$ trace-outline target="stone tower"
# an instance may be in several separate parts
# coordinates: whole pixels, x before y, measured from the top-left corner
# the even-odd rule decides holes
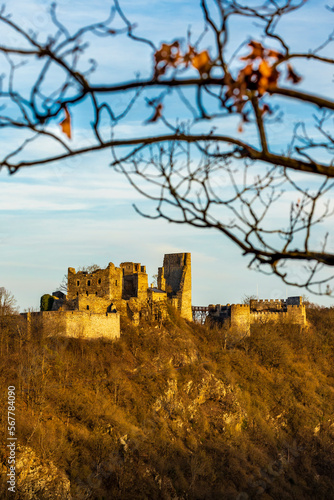
[[[165,254],[163,263],[163,267],[158,269],[158,288],[167,292],[168,298],[172,305],[174,307],[179,311],[181,316],[187,320],[192,321],[192,308],[191,285],[191,253],[176,253],[174,254]]]
[[[109,263],[106,269],[98,269],[90,273],[83,271],[76,272],[74,268],[68,268],[68,286],[67,299],[71,301],[76,300],[76,308],[80,311],[88,310],[93,313],[105,313],[113,307],[118,306],[122,298],[123,286],[123,278],[122,269],[115,267],[114,263]]]

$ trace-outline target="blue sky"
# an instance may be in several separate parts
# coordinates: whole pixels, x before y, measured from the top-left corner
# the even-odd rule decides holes
[[[177,252],[191,252],[193,268],[193,305],[240,302],[244,295],[256,294],[258,288],[260,298],[283,298],[287,295],[298,295],[303,293],[299,288],[287,287],[277,278],[262,275],[247,269],[247,262],[234,245],[221,235],[210,231],[143,219],[131,208],[134,201],[144,210],[149,209],[148,202],[130,187],[124,178],[109,168],[110,156],[106,152],[54,165],[23,170],[12,176],[0,171],[0,286],[4,286],[15,295],[21,310],[29,307],[38,308],[41,294],[56,290],[68,268],[96,263],[103,267],[110,262],[135,261],[146,265],[150,277],[162,263],[164,253]],[[198,1],[178,1],[120,0],[125,12],[138,26],[138,34],[152,38],[156,43],[184,36],[190,24],[195,39],[202,29],[203,23]],[[87,54],[98,54],[100,61],[99,69],[95,77],[107,81],[130,80],[139,68],[143,76],[148,75],[150,68],[150,51],[143,45],[137,46],[124,37],[115,38],[112,48],[106,47],[104,39],[96,39]],[[297,50],[305,50],[305,43],[311,47],[321,42],[325,33],[330,33],[333,25],[331,16],[323,9],[326,2],[311,0],[305,8],[287,18],[283,28],[285,35]],[[74,0],[59,0],[58,5],[59,16],[71,28],[105,17],[108,11],[108,2],[100,0],[93,2]],[[48,10],[50,2],[41,0],[28,2],[11,0],[6,9],[12,12],[16,21],[39,32],[42,38],[50,29]],[[119,136],[142,135],[157,131],[161,125],[145,126],[144,121],[151,113],[143,106],[137,108],[121,126],[118,132]],[[305,78],[301,85],[325,95],[331,95],[332,77],[330,71],[320,74],[314,66],[298,68]],[[285,114],[285,123],[269,130],[274,148],[279,151],[299,117],[299,108],[282,104]],[[87,108],[77,108],[73,118],[74,140],[78,143],[89,140]],[[231,122],[215,123],[221,132],[236,130],[238,119]],[[15,136],[1,131],[3,151],[15,142]],[[245,37],[255,37],[256,28],[240,24],[238,31]],[[34,75],[34,70],[24,66],[21,70],[23,87]],[[177,105],[170,102],[170,115],[177,117]],[[330,305],[332,300],[325,298],[313,298],[320,303]],[[123,105],[125,97],[119,96],[119,107]],[[206,44],[210,48],[211,41],[209,35]],[[252,139],[252,130],[246,138]]]

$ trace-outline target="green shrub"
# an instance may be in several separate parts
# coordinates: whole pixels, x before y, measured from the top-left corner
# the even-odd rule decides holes
[[[53,296],[49,294],[45,294],[41,297],[40,302],[40,310],[43,311],[51,311],[54,301],[55,300]]]

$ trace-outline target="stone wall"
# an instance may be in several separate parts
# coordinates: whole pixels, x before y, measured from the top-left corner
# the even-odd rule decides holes
[[[152,319],[159,320],[166,318],[167,314],[167,293],[157,288],[152,287],[148,289],[148,298],[149,312]]]
[[[80,311],[47,311],[38,313],[25,313],[21,315],[25,318],[28,335],[40,335],[41,332],[48,337],[60,336],[78,338],[99,338],[114,339],[120,337],[120,313],[112,313],[103,315]]]
[[[123,292],[122,296],[123,300],[128,300],[133,297],[137,298],[143,302],[147,300],[148,278],[146,271],[146,266],[142,266],[140,263],[126,262],[119,264],[123,274]]]
[[[106,269],[99,269],[91,273],[80,271],[76,272],[74,268],[68,268],[68,282],[67,299],[71,300],[75,299],[79,296],[93,296],[110,299],[116,301],[121,300],[123,287],[122,276],[122,269],[115,267],[113,263],[109,263]]]
[[[251,311],[282,311],[284,310],[286,305],[284,300],[278,299],[274,299],[276,300],[270,299],[272,300],[250,300],[250,307]]]
[[[231,321],[230,326],[233,328],[240,329],[245,333],[249,334],[250,328],[250,306],[247,304],[231,304]]]
[[[93,295],[83,295],[78,297],[77,302],[77,310],[84,312],[88,311],[91,313],[101,314],[105,314],[111,312],[115,307],[114,302],[109,298],[100,297]]]
[[[288,303],[287,308],[287,314],[289,321],[294,324],[305,325],[306,325],[307,321],[306,318],[306,310],[305,305],[289,305]]]

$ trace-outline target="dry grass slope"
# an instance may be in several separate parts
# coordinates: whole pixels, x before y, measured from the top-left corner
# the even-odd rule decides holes
[[[235,344],[226,332],[186,322],[173,313],[162,327],[150,322],[137,328],[123,321],[123,337],[114,342],[37,338],[28,340],[22,336],[18,316],[1,318],[1,386],[16,385],[18,438],[22,460],[33,455],[32,471],[19,474],[17,498],[57,498],[61,485],[63,498],[84,499],[215,499],[237,500],[326,499],[334,498],[333,472],[334,460],[334,365],[334,310],[311,307],[307,314],[314,325],[308,329],[280,324],[254,325],[251,336]],[[6,415],[2,412],[1,443],[5,442]],[[7,498],[5,477],[2,473],[1,498]],[[36,474],[37,469],[41,481],[29,482],[29,474]],[[49,474],[54,471],[54,481],[43,481],[43,475]],[[5,409],[5,394],[3,390],[1,405]],[[4,473],[5,456],[3,447],[2,460]]]

